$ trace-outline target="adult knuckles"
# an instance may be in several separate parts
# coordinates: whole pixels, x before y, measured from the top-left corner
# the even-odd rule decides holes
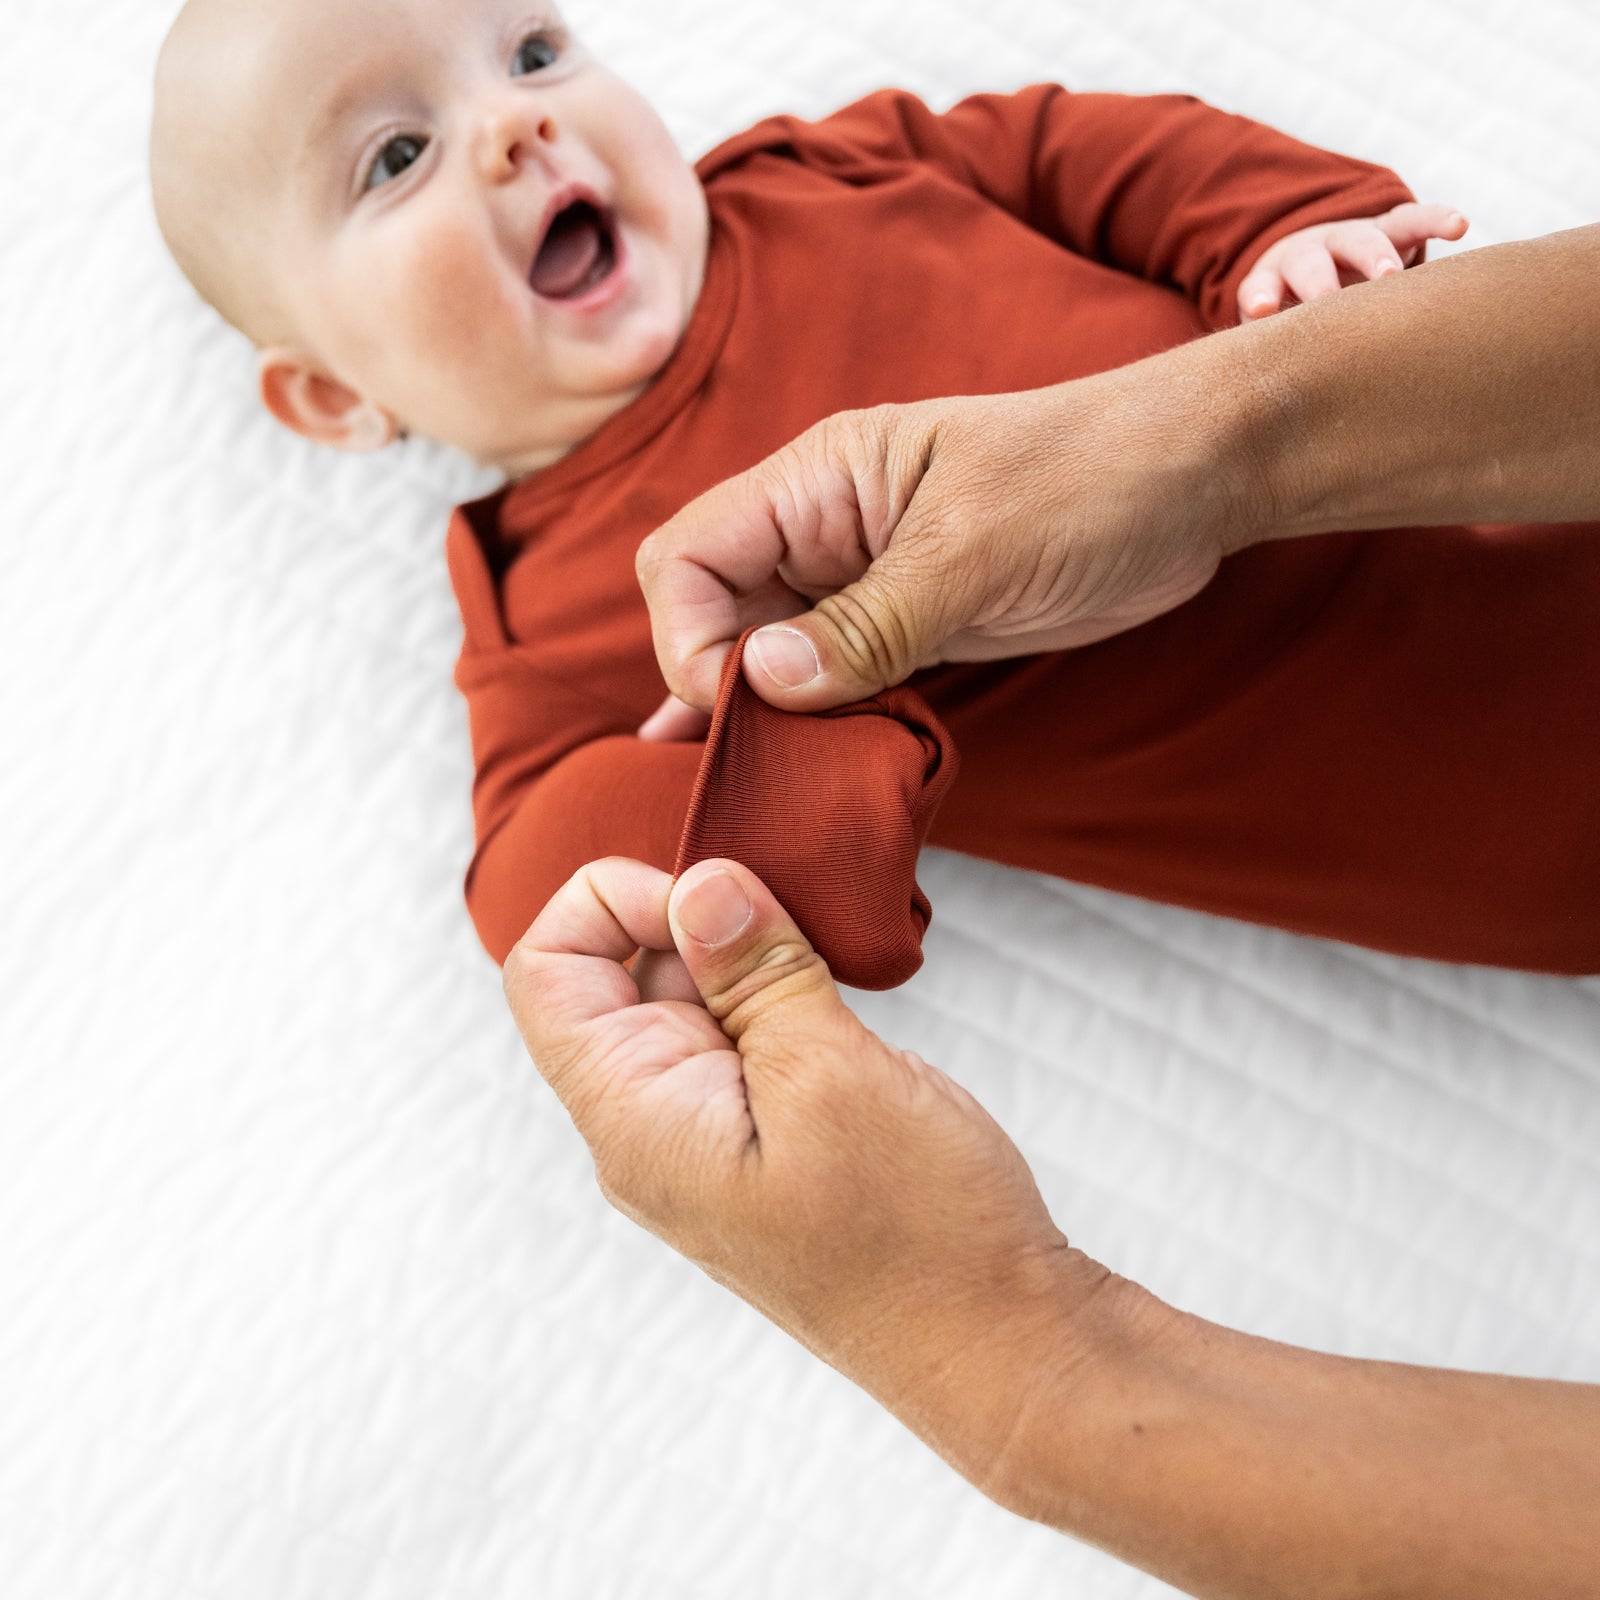
[[[548,954],[531,942],[531,933],[524,935],[512,949],[502,967],[502,990],[518,1026],[532,1047],[532,1040],[527,1037],[539,1019],[538,1001],[548,981]]]
[[[793,540],[801,526],[814,520],[806,508],[815,506],[815,476],[809,434],[792,441],[751,469],[749,475],[770,508],[771,515],[786,545]]]
[[[869,454],[885,449],[895,436],[906,408],[888,402],[871,407],[858,408],[835,413],[816,424],[803,435],[820,453],[831,459],[853,462],[864,448]]]
[[[787,542],[804,542],[816,536],[843,490],[852,497],[860,469],[862,419],[867,413],[843,412],[822,419],[751,470],[772,509],[772,513]]]
[[[635,575],[640,584],[647,589],[661,561],[660,546],[664,529],[658,529],[645,537],[637,549],[635,557]]]

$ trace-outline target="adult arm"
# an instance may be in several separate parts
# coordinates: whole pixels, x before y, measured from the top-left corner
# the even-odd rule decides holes
[[[747,622],[768,622],[786,604],[793,620],[757,634],[744,666],[751,687],[774,705],[807,710],[855,699],[936,660],[984,659],[1080,645],[1145,621],[1197,593],[1227,554],[1259,541],[1344,528],[1600,519],[1600,225],[1465,254],[1355,287],[1099,376],[1025,394],[935,401],[831,417],[756,468],[703,496],[645,542],[638,561],[664,675],[675,694],[697,708],[708,705],[724,654]]]
[[[1224,387],[1220,400],[1235,452],[1248,460],[1257,495],[1237,527],[1245,541],[1344,529],[1463,522],[1584,521],[1600,517],[1600,229],[1597,225],[1468,253],[1264,323],[1232,347],[1198,348],[1204,374]]]
[[[1334,1358],[1229,1331],[1176,1311],[1077,1252],[1053,1224],[1020,1153],[969,1094],[918,1057],[883,1044],[844,1007],[822,963],[761,883],[733,863],[705,862],[673,881],[641,864],[611,860],[586,867],[548,906],[506,963],[507,994],[532,1055],[591,1147],[604,1194],[878,1399],[972,1481],[1005,1506],[1098,1545],[1196,1595],[1219,1600],[1499,1600],[1516,1593],[1566,1600],[1592,1595],[1600,1565],[1600,1388]]]

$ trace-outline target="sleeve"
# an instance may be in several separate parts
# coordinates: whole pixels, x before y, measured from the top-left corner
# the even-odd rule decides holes
[[[909,979],[922,964],[921,942],[931,919],[931,906],[915,880],[916,859],[942,797],[957,774],[956,747],[921,696],[906,688],[891,689],[866,701],[815,714],[793,714],[771,707],[750,689],[739,670],[747,633],[725,660],[718,698],[674,868],[678,874],[697,861],[718,857],[740,860],[767,884],[841,981],[863,989],[890,989]]]
[[[915,882],[915,860],[939,801],[955,774],[955,748],[920,696],[903,688],[837,711],[801,717],[772,709],[749,689],[738,669],[743,640],[726,664],[706,743],[652,744],[617,730],[629,721],[604,696],[548,673],[500,632],[488,572],[456,539],[451,565],[469,636],[455,677],[468,703],[476,775],[473,796],[477,845],[467,877],[465,898],[481,940],[500,963],[549,899],[583,864],[619,854],[676,872],[711,856],[741,860],[772,888],[840,981],[861,988],[890,988],[908,979],[921,964],[921,940],[932,912]]]
[[[1076,93],[1044,83],[1010,94],[977,94],[939,115],[909,92],[881,90],[819,124],[834,162],[848,162],[850,154],[927,161],[1078,254],[1179,290],[1197,306],[1208,329],[1237,323],[1237,290],[1256,260],[1275,240],[1313,224],[1377,215],[1415,197],[1392,171],[1319,149],[1249,119],[1216,109],[1190,96]]]
[[[499,964],[548,901],[584,864],[609,856],[626,856],[671,871],[703,752],[700,744],[652,744],[630,736],[610,736],[583,743],[555,763],[506,786],[502,812],[489,832],[482,832],[465,882],[468,908],[483,945]]]
[[[609,855],[626,855],[670,871],[700,761],[700,746],[648,744],[631,735],[634,719],[605,692],[606,685],[585,683],[582,673],[553,671],[510,637],[503,621],[497,584],[467,510],[458,508],[450,525],[445,552],[466,635],[454,678],[467,703],[474,769],[472,798],[476,846],[464,886],[468,908],[484,946],[501,963],[550,897],[584,864]]]

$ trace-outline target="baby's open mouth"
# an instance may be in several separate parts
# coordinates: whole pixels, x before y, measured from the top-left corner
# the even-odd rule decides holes
[[[552,221],[539,248],[528,278],[532,287],[540,296],[560,300],[576,299],[589,292],[608,277],[616,265],[617,255],[614,225],[610,215],[586,200],[578,200],[559,211]]]

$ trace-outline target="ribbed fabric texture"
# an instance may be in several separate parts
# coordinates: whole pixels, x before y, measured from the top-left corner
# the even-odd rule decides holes
[[[931,906],[915,881],[916,859],[938,805],[956,774],[957,758],[951,739],[918,693],[897,687],[861,703],[812,714],[793,714],[770,706],[749,687],[740,670],[748,631],[725,658],[714,715],[674,867],[675,875],[702,860],[727,857],[750,867],[771,889],[841,982],[865,989],[890,989],[912,976],[922,963],[921,942],[931,918]]]

